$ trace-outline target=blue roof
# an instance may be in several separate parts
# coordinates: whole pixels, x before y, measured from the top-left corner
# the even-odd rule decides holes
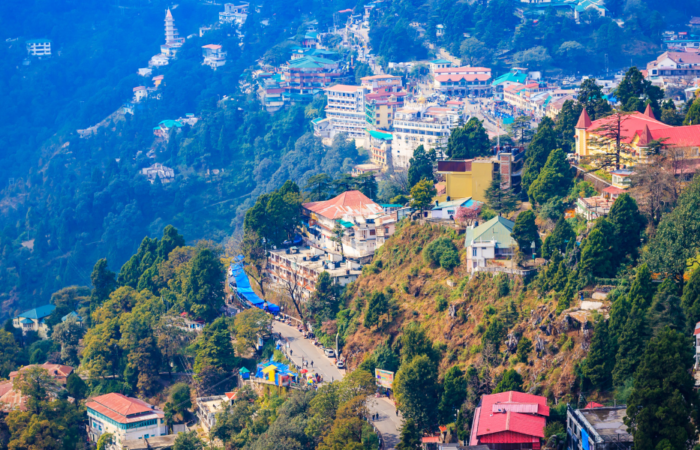
[[[432,64],[451,64],[451,61],[443,59],[436,59],[429,62]]]
[[[75,318],[78,322],[82,322],[83,319],[74,311],[66,315],[61,318],[61,321],[64,322],[70,318]]]
[[[34,323],[33,320],[26,318],[21,321],[22,324],[32,324]]]
[[[399,208],[403,206],[404,205],[396,204],[381,204],[379,205],[383,208]]]
[[[466,207],[470,206],[473,202],[471,198],[461,198],[463,199],[458,199],[439,203],[431,209],[434,210],[440,210],[446,208],[461,206],[465,206]]]
[[[20,313],[15,317],[24,318],[38,320],[48,316],[54,311],[56,307],[54,305],[48,304]]]

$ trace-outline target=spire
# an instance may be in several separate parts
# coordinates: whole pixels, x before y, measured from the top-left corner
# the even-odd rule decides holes
[[[586,129],[591,126],[592,122],[587,112],[585,106],[582,110],[581,114],[575,128],[578,129]]]
[[[168,10],[167,8],[166,19],[173,19],[173,17],[169,8]]]
[[[644,114],[654,120],[656,120],[655,116],[651,107],[650,104],[647,104]]]
[[[649,126],[645,124],[644,129],[641,134],[638,142],[638,146],[642,147],[648,145],[653,139],[651,135],[651,133],[648,127]],[[652,112],[652,116],[653,118],[653,114]]]

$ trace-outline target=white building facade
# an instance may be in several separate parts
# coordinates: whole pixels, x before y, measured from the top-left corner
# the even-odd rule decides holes
[[[337,135],[341,133],[347,134],[349,138],[358,139],[365,139],[366,118],[364,100],[365,94],[369,92],[369,88],[362,86],[340,85],[336,85],[325,89],[327,98],[326,117],[330,120],[329,131],[329,137],[332,139]]]
[[[129,397],[116,393],[111,393],[89,399],[86,404],[88,419],[88,437],[91,442],[97,442],[102,434],[109,433],[113,435],[113,441],[111,449],[122,450],[124,441],[142,439],[157,436],[164,436],[168,434],[168,428],[164,418],[164,413],[156,407],[138,399]]]
[[[446,147],[452,129],[458,127],[459,112],[447,111],[446,108],[406,107],[396,111],[393,124],[392,157],[392,163],[395,168],[407,169],[415,149],[422,145],[426,151],[432,149],[440,150]]]
[[[26,46],[29,57],[30,56],[38,57],[51,56],[51,41],[48,39],[35,39],[26,41]]]

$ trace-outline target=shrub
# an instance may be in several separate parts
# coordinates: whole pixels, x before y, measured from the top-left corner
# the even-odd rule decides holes
[[[447,309],[448,303],[448,301],[442,296],[438,296],[437,300],[436,301],[436,307],[437,311],[441,312]]]
[[[425,262],[433,266],[439,266],[446,270],[452,271],[457,266],[460,264],[459,253],[452,240],[447,237],[441,237],[430,243],[425,249],[423,253]]]

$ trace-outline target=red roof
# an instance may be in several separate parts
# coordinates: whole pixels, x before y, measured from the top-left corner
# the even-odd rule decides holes
[[[202,48],[205,48],[215,50],[221,49],[222,47],[221,45],[210,44],[202,46]]]
[[[135,92],[141,90],[146,90],[146,87],[144,86],[133,87],[133,92]]]
[[[700,334],[700,322],[698,322],[695,327],[694,334],[695,335],[696,335]]]
[[[471,446],[483,442],[506,443],[516,443],[531,442],[535,439],[544,438],[544,429],[549,411],[544,397],[517,392],[511,391],[503,393],[483,396],[481,405],[475,413],[474,423],[472,428],[476,430],[471,436]]]
[[[584,409],[587,409],[604,407],[604,405],[594,402],[589,402],[585,407]]]
[[[662,141],[664,145],[677,147],[686,146],[696,146],[700,145],[700,125],[683,126],[675,127],[666,124],[639,112],[635,112],[631,114],[623,116],[621,126],[621,132],[625,138],[623,142],[630,143],[634,140],[635,136],[641,136],[646,133],[646,127],[649,131],[649,135],[642,139],[646,139],[657,140]],[[604,118],[594,121],[586,128],[588,132],[595,134],[597,130],[609,123],[616,120],[615,116],[609,116]],[[582,128],[581,123],[584,114],[583,111],[576,128]]]
[[[440,437],[438,436],[431,436],[427,437],[422,437],[421,440],[422,443],[439,443],[440,439]]]
[[[57,364],[45,363],[40,365],[28,365],[23,367],[17,371],[12,371],[9,375],[10,380],[14,379],[19,373],[27,370],[34,367],[38,367],[44,369],[54,378],[59,377],[67,377],[74,371],[73,367]]]
[[[235,392],[226,392],[225,394],[228,399],[231,400],[233,399],[234,401],[237,397],[237,391]]]
[[[153,414],[160,418],[164,417],[163,412],[148,404],[136,398],[127,397],[118,393],[111,393],[104,395],[95,397],[86,403],[87,407],[112,419],[120,423],[129,423],[144,420],[145,416]]]
[[[648,104],[645,109],[644,114],[653,119],[656,119],[654,115],[653,111],[650,105]]]
[[[590,127],[592,123],[592,122],[585,108],[584,107],[575,128],[582,129],[586,129]]]
[[[608,193],[614,195],[620,194],[625,192],[625,189],[623,189],[613,186],[609,186],[603,190],[603,192]]]
[[[326,218],[334,220],[339,219],[346,215],[363,217],[383,213],[382,207],[374,202],[359,191],[355,190],[345,192],[332,199],[326,201],[305,203],[303,207]]]

